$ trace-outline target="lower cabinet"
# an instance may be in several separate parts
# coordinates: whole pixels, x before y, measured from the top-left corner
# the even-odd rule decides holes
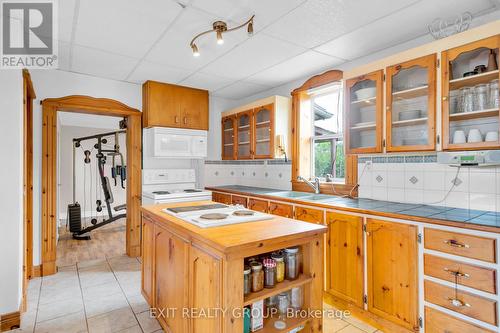
[[[367,246],[368,308],[372,313],[412,330],[418,330],[418,281],[417,277],[418,265],[418,256],[417,227],[400,223],[395,223],[373,219],[367,219]]]
[[[481,328],[475,325],[456,318],[437,310],[425,306],[425,332],[428,333],[493,333],[492,331]]]
[[[158,318],[171,332],[188,332],[188,321],[183,318],[182,313],[182,309],[189,307],[189,292],[186,281],[188,275],[189,243],[183,239],[175,235],[160,227],[155,226],[155,253],[154,257],[155,267],[155,288],[156,288],[154,305],[160,312]],[[167,310],[169,309],[178,309],[173,313]]]
[[[148,303],[152,305],[153,297],[153,270],[154,242],[154,224],[150,221],[144,218],[142,220],[142,263],[141,267],[142,271],[142,278],[141,280],[143,295]]]
[[[232,204],[231,197],[231,195],[229,194],[220,193],[216,192],[212,192],[212,199],[213,201],[229,205]]]
[[[221,298],[222,282],[222,263],[220,259],[213,256],[201,249],[193,245],[190,254],[191,275],[190,288],[190,306],[196,309],[216,309],[221,308],[222,302]],[[222,332],[221,319],[209,316],[199,316],[192,319],[192,332],[218,333]]]
[[[321,223],[321,225],[324,221],[323,210],[306,207],[295,206],[295,219],[307,222],[317,223]]]
[[[269,212],[268,211],[268,202],[264,200],[260,200],[252,198],[249,198],[248,201],[248,207],[249,209],[265,213]]]
[[[246,207],[247,207],[247,199],[248,198],[239,196],[233,195],[232,194],[231,203],[234,205],[240,205]]]
[[[328,227],[327,266],[327,284],[329,292],[336,296],[353,303],[360,307],[364,306],[363,305],[364,275],[363,274],[364,259],[363,236],[363,217],[327,212],[326,217],[326,222]]]
[[[276,202],[270,201],[269,204],[269,214],[290,218],[293,218],[293,206],[291,205]]]

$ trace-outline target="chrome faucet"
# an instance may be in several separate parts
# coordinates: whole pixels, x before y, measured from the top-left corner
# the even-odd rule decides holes
[[[303,181],[309,186],[313,189],[315,194],[319,194],[320,192],[320,179],[317,177],[314,178],[314,184],[310,181],[301,176],[298,176],[296,180]]]

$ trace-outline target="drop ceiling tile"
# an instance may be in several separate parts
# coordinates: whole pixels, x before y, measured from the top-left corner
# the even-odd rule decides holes
[[[269,89],[269,86],[266,86],[244,81],[240,81],[223,88],[216,91],[212,94],[215,96],[231,99],[240,99]]]
[[[358,58],[369,54],[407,41],[418,37],[427,34],[428,30],[427,26],[436,18],[446,12],[446,17],[460,14],[466,11],[477,12],[492,7],[488,0],[482,0],[471,2],[467,0],[441,0],[437,2],[429,0],[425,0],[407,8],[331,41],[314,49],[320,52],[350,60]]]
[[[142,61],[139,65],[134,71],[127,79],[129,82],[141,84],[148,80],[160,81],[161,82],[177,84],[180,81],[188,76],[190,72],[185,70],[169,66],[154,63],[146,61]]]
[[[249,77],[247,81],[254,83],[276,86],[283,84],[308,75],[314,75],[319,74],[327,70],[334,69],[335,66],[345,62],[344,60],[326,55],[313,51],[308,51],[281,63]]]
[[[72,55],[72,64],[71,71],[101,77],[119,80],[124,80],[138,62],[139,60],[123,56],[85,47],[74,45]]]
[[[227,78],[211,74],[206,74],[199,72],[197,72],[180,82],[179,84],[186,86],[213,91],[231,84],[234,80]]]
[[[231,51],[203,68],[203,73],[213,74],[235,79],[243,79],[247,77],[286,60],[305,51],[305,49],[289,43],[259,33],[254,36]]]
[[[151,51],[146,58],[149,61],[181,68],[188,69],[194,71],[204,66],[230,50],[240,43],[248,38],[246,32],[242,30],[229,33],[224,35],[224,45],[217,45],[215,38],[215,34],[211,33],[200,37],[195,41],[201,55],[193,58],[190,43],[193,37],[202,32],[211,29],[212,23],[220,18],[196,9],[186,8],[176,22],[174,28],[167,32]]]
[[[58,34],[57,38],[62,41],[69,42],[71,41],[72,32],[73,28],[74,16],[75,6],[76,0],[64,0],[62,1],[58,1],[58,11],[57,15],[58,19],[57,18],[58,26]]]
[[[69,71],[70,69],[70,44],[62,41],[58,41],[58,69],[60,70]]]
[[[257,32],[287,13],[305,2],[305,0],[275,0],[271,1],[267,0],[213,0],[209,1],[203,0],[193,0],[190,5],[223,18],[229,22],[231,26],[243,23],[255,14],[254,23],[254,31]]]
[[[132,57],[143,57],[180,12],[182,7],[173,1],[159,0],[148,0],[147,5],[143,1],[133,0],[85,0],[80,2],[80,7],[75,39],[76,44],[100,49]]]
[[[315,0],[307,2],[264,30],[266,34],[290,41],[308,48],[312,48],[369,23],[380,17],[387,15],[420,0],[359,0],[355,1],[333,0]]]

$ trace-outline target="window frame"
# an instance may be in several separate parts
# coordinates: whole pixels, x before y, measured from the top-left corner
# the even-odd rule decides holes
[[[301,113],[301,107],[310,107],[311,103],[311,95],[308,93],[313,89],[317,89],[339,81],[343,83],[343,75],[342,71],[336,70],[331,70],[315,76],[309,79],[301,86],[292,91],[292,185],[292,189],[299,191],[312,192],[312,190],[305,182],[296,180],[299,175],[310,177],[311,164],[309,160],[311,156],[307,151],[311,149],[310,139],[305,136],[310,129],[301,128],[301,124],[304,120],[304,113]],[[324,181],[320,182],[320,190],[322,193],[342,195],[357,195],[357,155],[348,155],[344,148],[345,156],[345,177],[343,183],[327,182]],[[345,117],[345,107],[342,107],[343,117]],[[304,142],[309,142],[309,147],[303,145]],[[345,131],[344,129],[343,139],[345,145]]]

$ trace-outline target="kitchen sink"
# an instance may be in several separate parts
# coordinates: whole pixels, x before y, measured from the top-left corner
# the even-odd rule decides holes
[[[272,195],[288,198],[302,198],[310,196],[310,193],[293,191],[284,191],[280,192],[273,192]]]
[[[336,197],[329,195],[319,194],[315,194],[317,195],[312,195],[305,197],[303,197],[303,200],[314,201],[328,200],[332,200],[336,199]]]

